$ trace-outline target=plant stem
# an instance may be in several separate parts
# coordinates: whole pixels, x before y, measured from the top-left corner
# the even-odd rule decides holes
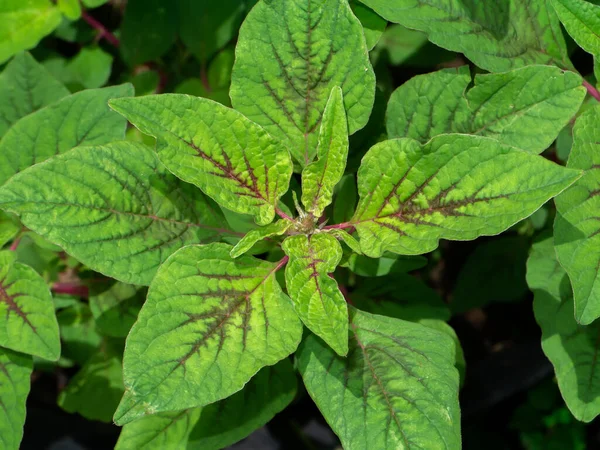
[[[289,216],[284,212],[280,209],[276,207],[275,210],[277,214],[278,215],[282,218],[288,220],[293,221],[293,218]]]
[[[274,270],[274,272],[276,272],[280,269],[289,261],[289,257],[286,255],[280,260]]]
[[[589,94],[597,100],[600,101],[600,92],[590,83],[586,80],[584,78],[583,83],[583,84],[586,88]]]
[[[332,225],[329,225],[322,228],[324,229],[337,229],[354,228],[354,226],[352,223],[348,222],[344,222],[344,223]]]
[[[201,67],[200,76],[201,81],[204,88],[207,92],[211,92],[212,90],[208,79],[206,65],[205,63],[202,63]]]
[[[116,36],[106,29],[106,27],[95,19],[85,11],[82,11],[81,17],[85,21],[93,28],[97,30],[99,33],[100,38],[104,38],[111,44],[116,47],[119,47],[120,42]]]
[[[88,287],[83,285],[77,284],[56,282],[52,286],[52,291],[56,293],[63,294],[71,295],[79,297],[89,297],[89,292]]]
[[[19,238],[18,236],[13,242],[9,248],[9,250],[14,251],[16,251],[21,240],[20,236]]]

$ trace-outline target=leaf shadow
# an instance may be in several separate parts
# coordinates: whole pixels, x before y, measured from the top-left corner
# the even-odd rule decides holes
[[[491,1],[471,0],[458,0],[462,5],[470,20],[482,26],[483,29],[491,34],[496,39],[500,41],[509,34],[510,28],[510,6],[511,0],[495,0]]]

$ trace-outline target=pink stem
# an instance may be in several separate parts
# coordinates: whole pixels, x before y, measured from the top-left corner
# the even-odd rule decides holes
[[[201,67],[200,77],[203,86],[207,92],[211,92],[212,90],[210,85],[209,82],[207,74],[206,65],[203,63]]]
[[[18,238],[14,240],[9,249],[9,250],[14,251],[16,251],[20,243],[21,239],[19,236]]]
[[[289,257],[286,255],[280,260],[274,270],[274,272],[276,272],[280,269],[289,261]]]
[[[600,92],[590,83],[586,80],[584,78],[583,83],[583,84],[586,88],[589,94],[597,100],[600,101]]]
[[[92,27],[98,31],[101,38],[105,39],[111,44],[116,47],[119,47],[120,43],[117,37],[105,28],[106,27],[95,19],[85,11],[82,11],[81,17]]]
[[[280,209],[279,208],[275,208],[276,213],[282,218],[288,220],[293,221],[293,219]]]
[[[344,223],[326,226],[322,228],[324,229],[337,229],[354,228],[354,226],[352,223],[348,222],[344,222]]]
[[[52,285],[52,291],[59,294],[64,294],[71,295],[79,297],[88,297],[89,293],[88,287],[83,285],[74,284],[68,283],[63,283],[57,282]]]

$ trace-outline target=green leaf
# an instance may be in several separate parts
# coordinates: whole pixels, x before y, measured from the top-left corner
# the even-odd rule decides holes
[[[359,254],[350,256],[347,261],[343,266],[348,268],[354,273],[360,276],[367,277],[378,277],[385,276],[392,273],[406,273],[421,268],[427,264],[427,259],[421,256],[408,256],[398,255],[386,252],[379,258],[372,258]]]
[[[178,2],[166,2],[162,0],[128,0],[126,6],[120,30],[121,36],[119,48],[125,62],[132,66],[158,59],[166,53],[176,40],[178,25]]]
[[[558,212],[554,224],[556,253],[561,265],[565,268],[573,285],[575,308],[575,318],[583,325],[589,324],[600,316],[600,275],[598,269],[600,262],[600,253],[598,249],[600,225],[598,210],[600,199],[598,195],[600,191],[600,134],[598,127],[600,116],[600,108],[596,106],[583,114],[577,119],[573,131],[574,140],[567,167],[574,169],[584,169],[584,175],[566,191],[555,199]]]
[[[72,360],[81,366],[85,365],[88,360],[96,354],[102,342],[102,336],[96,331],[93,316],[88,305],[80,302],[61,310],[57,314],[57,319],[60,326],[60,334],[63,345],[62,352],[62,356]]]
[[[332,201],[334,189],[343,176],[346,165],[349,145],[348,134],[348,126],[344,107],[342,89],[336,86],[332,90],[323,114],[317,145],[317,160],[307,165],[302,172],[302,202],[308,212],[318,219],[324,210]]]
[[[68,95],[69,91],[59,82],[55,79],[28,53],[24,52],[16,55],[6,67],[0,76],[0,138],[4,135],[9,128],[21,118]]]
[[[231,257],[236,258],[247,252],[258,242],[272,236],[282,236],[294,223],[288,220],[280,220],[263,227],[261,227],[250,231],[231,249]]]
[[[561,167],[543,158],[499,143],[488,137],[457,135],[439,135],[423,146],[411,139],[399,139],[386,141],[372,147],[363,159],[358,175],[359,202],[355,215],[350,223],[357,229],[363,251],[367,256],[380,257],[385,250],[408,255],[427,253],[437,247],[439,239],[471,240],[483,235],[498,234],[533,213],[549,199],[558,194],[581,176],[580,172]]]
[[[183,180],[196,185],[223,206],[239,213],[252,214],[259,225],[266,225],[273,220],[278,200],[287,190],[292,172],[292,166],[289,153],[260,127],[235,111],[209,100],[176,94],[159,95],[115,100],[110,102],[111,108],[123,115],[143,132],[157,138],[157,152],[161,161],[170,171]]]
[[[49,0],[3,0],[0,4],[0,64],[19,52],[35,47],[41,39],[52,32],[61,23],[61,14],[58,8]]]
[[[137,317],[145,298],[145,292],[139,289],[135,286],[117,282],[108,289],[101,292],[90,292],[89,301],[90,308],[95,320],[96,326],[99,332],[106,336],[117,337],[126,337],[137,318]]]
[[[221,0],[217,2],[209,1],[185,0],[179,0],[178,4],[180,13],[179,28],[182,40],[189,50],[204,64],[219,50],[223,48],[237,33],[244,9],[243,3],[238,0]]]
[[[555,64],[564,68],[572,68],[558,20],[552,8],[547,0],[509,0],[488,2],[451,0],[360,0],[387,20],[427,33],[430,41],[443,48],[462,53],[481,68],[493,72],[534,64]]]
[[[474,308],[481,307],[494,302],[508,302],[517,301],[524,298],[528,291],[525,278],[526,268],[526,262],[530,245],[529,238],[521,236],[503,236],[496,239],[482,243],[469,256],[458,275],[454,288],[451,306],[454,314],[460,314]]]
[[[124,137],[126,122],[120,116],[109,110],[107,103],[109,99],[133,94],[130,84],[95,90],[89,90],[68,96],[22,119],[9,130],[0,142],[0,186],[15,174],[37,163],[81,145],[103,144]]]
[[[100,6],[108,2],[108,0],[81,0],[84,6],[85,6],[88,8],[95,8]]]
[[[59,330],[51,295],[48,287],[45,282],[32,268],[20,263],[16,263],[14,253],[4,250],[0,255],[0,345],[9,349],[41,357],[55,362],[60,356],[60,345]]]
[[[189,449],[188,441],[189,435],[200,416],[201,408],[193,408],[180,411],[165,412],[144,417],[132,423],[126,424],[122,429],[115,450],[161,450],[165,449],[174,450],[184,450]]]
[[[14,177],[0,189],[0,207],[18,213],[26,226],[62,247],[65,251],[92,269],[127,283],[148,285],[160,264],[171,254],[185,244],[210,242],[218,239],[221,232],[226,232],[225,223],[216,206],[192,186],[181,182],[167,171],[148,147],[128,141],[120,141],[103,146],[81,147],[30,168]]]
[[[578,111],[586,93],[580,75],[551,66],[530,66],[499,74],[475,75],[473,88],[469,88],[471,81],[468,65],[455,69],[448,69],[412,78],[393,93],[388,104],[386,123],[389,137],[409,137],[424,143],[433,137],[445,133],[463,133],[492,137],[503,143],[517,147],[533,153],[540,153],[547,148]]]
[[[259,124],[288,147],[293,157],[304,167],[315,158],[319,128],[328,98],[333,87],[340,86],[342,90],[350,135],[366,125],[373,105],[375,90],[375,77],[370,62],[361,24],[352,13],[346,1],[332,0],[282,0],[271,2],[259,2],[248,15],[241,28],[236,50],[236,59],[232,74],[231,97],[233,106],[252,120]]]
[[[190,435],[187,450],[216,450],[224,448],[237,442],[264,425],[291,403],[295,396],[297,388],[297,381],[290,359],[285,359],[273,366],[264,368],[255,375],[241,391],[217,403],[209,405],[203,408],[199,420]]]
[[[387,27],[374,51],[376,55],[386,52],[390,64],[397,66],[405,62],[427,43],[427,35],[419,31],[406,28],[400,25],[395,24]]]
[[[356,0],[350,0],[349,4],[355,16],[360,20],[365,36],[368,50],[372,50],[380,39],[387,25],[387,21],[381,17],[372,10]]]
[[[76,56],[69,60],[62,57],[58,57],[50,58],[44,61],[44,67],[58,79],[74,91],[78,91],[87,88],[89,89],[102,87],[106,84],[111,74],[113,59],[112,55],[104,51],[98,46],[83,47]]]
[[[328,234],[319,233],[308,236],[298,235],[289,237],[283,242],[282,247],[286,255],[290,258],[285,270],[286,286],[297,314],[307,327],[321,338],[339,354],[343,356],[348,353],[348,312],[346,302],[338,287],[337,282],[328,275],[334,271],[342,258],[342,248],[336,238]]]
[[[4,450],[19,450],[23,432],[23,427],[25,422],[26,412],[26,399],[30,389],[30,380],[33,368],[32,358],[0,347],[0,406],[0,447]]]
[[[168,258],[159,269],[151,285],[147,299],[128,337],[124,360],[125,395],[115,415],[117,424],[125,424],[143,415],[206,405],[229,396],[240,390],[252,376],[265,366],[274,364],[287,356],[295,350],[301,338],[302,326],[275,278],[275,273],[281,265],[245,256],[235,259],[230,257],[231,246],[224,244],[186,246]]]
[[[81,14],[81,6],[78,0],[58,0],[58,7],[61,12],[70,20],[76,20],[80,18]]]
[[[362,251],[360,247],[360,243],[349,233],[342,229],[329,229],[326,233],[333,235],[339,240],[343,241],[355,254],[361,255]],[[353,257],[358,255],[352,255]]]
[[[581,48],[595,56],[600,58],[600,5],[595,5],[587,1],[581,0],[550,0],[560,20],[569,34]]]
[[[308,392],[346,449],[459,449],[461,444],[458,393],[459,377],[454,365],[454,343],[447,335],[421,325],[396,319],[364,313],[352,308],[350,312],[350,349],[347,359],[337,356],[312,334],[301,343],[298,353],[298,367]]]
[[[0,211],[0,249],[15,237],[21,231],[21,227],[20,223],[17,218],[4,212]]]
[[[121,362],[120,355],[110,348],[104,348],[91,357],[69,382],[65,389],[61,392],[58,398],[58,404],[61,408],[70,413],[78,413],[89,420],[95,420],[110,423],[119,401],[123,394],[123,388]]]
[[[542,347],[545,354],[553,364],[561,393],[569,409],[578,420],[589,422],[600,413],[600,362],[597,358],[599,348],[600,323],[596,322],[587,326],[578,325],[574,317],[574,306],[572,290],[566,273],[557,261],[551,236],[533,245],[533,250],[527,263],[527,281],[534,294],[534,310],[536,319],[542,330]]]
[[[354,174],[349,174],[342,177],[342,178],[335,188],[335,197],[333,203],[333,223],[339,224],[350,220],[354,212],[356,206],[357,196],[356,179]]]

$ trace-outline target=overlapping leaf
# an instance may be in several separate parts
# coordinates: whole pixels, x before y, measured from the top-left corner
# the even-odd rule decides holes
[[[89,300],[90,309],[94,317],[96,327],[103,335],[114,337],[126,337],[136,319],[145,298],[145,292],[132,285],[117,282],[108,289],[98,292],[93,289],[90,293]]]
[[[18,213],[26,226],[59,245],[76,258],[93,269],[127,283],[149,284],[159,265],[171,254],[183,245],[215,241],[224,230],[225,222],[215,205],[193,186],[183,183],[165,170],[151,150],[143,145],[127,141],[120,141],[105,146],[81,147],[30,168],[14,177],[0,189],[0,207]]]
[[[591,3],[583,0],[550,0],[560,20],[567,31],[579,46],[596,57],[600,57],[600,5]]]
[[[260,227],[250,231],[231,249],[231,256],[235,258],[245,253],[251,249],[253,245],[262,240],[272,236],[280,236],[286,232],[293,224],[293,222],[288,220],[280,220],[264,227]]]
[[[45,281],[31,268],[23,264],[15,262],[14,252],[4,251],[0,253],[0,346],[51,360],[58,360],[60,353],[60,345],[59,330],[51,295]]]
[[[288,237],[283,243],[282,247],[284,251],[290,258],[285,270],[286,287],[298,315],[307,327],[321,338],[339,354],[343,356],[348,353],[348,314],[346,302],[338,287],[337,282],[328,275],[334,271],[342,258],[342,249],[336,238],[328,234],[319,233],[308,236],[300,235]]]
[[[381,17],[372,10],[357,0],[350,0],[349,3],[353,13],[360,20],[365,36],[368,50],[372,50],[380,39],[387,25],[387,21]]]
[[[253,215],[257,223],[264,225],[272,222],[278,200],[287,190],[292,172],[292,166],[289,154],[281,145],[261,128],[237,112],[210,100],[177,94],[159,95],[115,100],[110,102],[111,107],[123,115],[143,132],[157,138],[157,151],[160,159],[176,176],[199,187],[208,195],[225,207],[237,212]]]
[[[541,157],[501,144],[491,138],[463,135],[440,135],[422,146],[412,139],[398,139],[383,142],[372,147],[364,158],[358,176],[359,204],[351,223],[357,230],[363,251],[367,256],[378,257],[386,250],[406,255],[424,253],[435,249],[439,239],[470,240],[483,235],[496,235],[531,214],[549,199],[558,194],[581,176],[579,171],[563,168]]]
[[[575,317],[581,324],[589,324],[600,316],[600,275],[599,271],[600,253],[598,246],[600,242],[600,159],[600,131],[598,127],[600,119],[600,109],[596,106],[579,117],[574,128],[574,140],[567,167],[585,170],[584,175],[571,187],[555,199],[558,212],[554,225],[556,250],[559,261],[568,274],[573,286],[575,306]]]
[[[0,406],[0,447],[5,450],[19,450],[22,437],[26,413],[26,400],[30,387],[30,380],[33,368],[32,359],[31,357],[5,349],[0,347]]]
[[[346,449],[457,449],[461,446],[458,394],[459,377],[454,365],[453,341],[447,335],[421,325],[350,309],[350,350],[346,358],[339,357],[321,341],[313,335],[308,336],[298,350],[298,366],[307,390]]]
[[[342,90],[338,87],[333,87],[323,114],[317,145],[317,160],[306,166],[302,172],[302,202],[308,212],[319,218],[327,205],[331,204],[334,188],[341,179],[345,170],[349,144],[348,135],[348,128],[344,106]]]
[[[600,323],[596,322],[587,326],[580,326],[573,317],[574,307],[572,290],[567,274],[557,261],[551,237],[547,237],[534,245],[527,266],[527,281],[534,294],[534,310],[536,319],[542,330],[542,347],[546,355],[553,364],[561,393],[569,409],[578,420],[589,422],[600,413],[600,362],[597,358],[600,342]]]
[[[29,53],[24,52],[15,56],[0,75],[0,137],[2,137],[11,126],[21,118],[68,95],[69,91],[39,64],[35,60]]]
[[[478,66],[489,71],[503,71],[511,68],[534,64],[554,64],[564,68],[572,67],[567,55],[567,51],[558,20],[548,0],[520,0],[480,1],[446,0],[360,0],[387,20],[401,24],[408,28],[426,32],[430,41],[443,48],[463,53]]]
[[[145,414],[186,409],[215,402],[239,391],[260,368],[276,363],[294,351],[301,338],[302,327],[292,307],[275,278],[275,273],[280,265],[245,256],[233,260],[229,254],[231,247],[225,244],[212,244],[185,247],[174,254],[161,266],[149,290],[148,297],[128,338],[124,359],[124,378],[126,393],[115,415],[116,423],[125,424]]]
[[[274,2],[259,2],[248,15],[241,28],[236,50],[236,60],[232,74],[231,97],[233,106],[252,120],[259,124],[288,147],[295,160],[304,167],[315,158],[319,127],[329,94],[334,86],[341,86],[347,113],[349,133],[354,133],[367,123],[374,99],[375,79],[369,59],[361,24],[352,13],[346,1],[332,0],[282,0]]]
[[[0,4],[0,65],[18,52],[35,47],[42,38],[52,32],[61,22],[61,12],[51,0],[3,0]]]
[[[133,95],[132,86],[127,84],[100,89],[83,91],[64,98],[22,119],[7,132],[0,142],[0,185],[17,173],[32,165],[69,150],[78,145],[97,145],[124,138],[126,121],[108,108],[107,101],[112,98]]]
[[[470,88],[471,78],[468,65],[456,69],[447,69],[413,78],[396,90],[390,98],[386,115],[386,124],[389,137],[409,137],[424,143],[433,137],[445,133],[463,133],[492,137],[503,143],[535,153],[541,153],[555,140],[561,130],[577,112],[585,96],[585,90],[580,75],[551,66],[530,66],[502,73],[475,75],[474,86]]]

